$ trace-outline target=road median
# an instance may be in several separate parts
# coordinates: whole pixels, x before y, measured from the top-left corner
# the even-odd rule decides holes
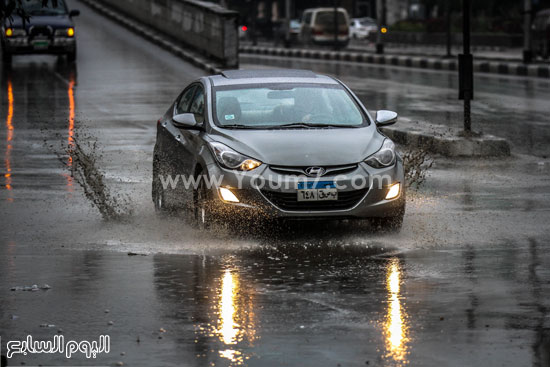
[[[329,60],[355,62],[371,64],[386,65],[427,69],[454,71],[458,70],[458,59],[446,59],[439,57],[435,57],[386,54],[382,55],[366,53],[367,52],[338,51],[314,49],[296,48],[268,47],[254,46],[239,46],[239,53],[264,55],[303,58],[308,58],[322,60]],[[550,78],[550,65],[530,64],[526,64],[514,62],[502,61],[479,60],[474,62],[474,70],[477,72],[507,75],[526,76],[544,78]]]
[[[379,128],[383,133],[397,143],[402,145],[424,149],[432,153],[439,154],[449,157],[499,157],[510,156],[511,152],[509,143],[506,139],[490,135],[471,133],[473,134],[464,134],[463,130],[451,127],[402,118],[400,118],[397,124],[391,126]]]

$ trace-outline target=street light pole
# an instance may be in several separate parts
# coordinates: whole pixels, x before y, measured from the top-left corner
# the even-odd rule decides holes
[[[446,4],[446,16],[447,20],[446,31],[446,39],[447,53],[446,57],[451,59],[452,55],[452,6],[451,1],[447,1]]]
[[[338,0],[333,0],[334,10],[333,16],[334,18],[334,50],[338,50],[339,49],[338,44],[338,33],[339,29],[338,24]]]
[[[464,100],[464,131],[467,133],[471,132],[471,101],[473,98],[473,57],[470,51],[470,28],[471,6],[471,0],[463,0],[463,54],[459,55],[459,99]]]
[[[524,39],[523,62],[528,63],[532,62],[532,58],[533,54],[532,52],[531,31],[532,4],[532,0],[524,0]]]
[[[285,0],[285,48],[289,48],[290,46],[290,7],[290,1],[292,0]]]
[[[386,30],[386,0],[378,0],[376,8],[377,12],[377,20],[378,26],[376,44],[376,54],[383,54],[384,52],[383,35],[383,31]]]

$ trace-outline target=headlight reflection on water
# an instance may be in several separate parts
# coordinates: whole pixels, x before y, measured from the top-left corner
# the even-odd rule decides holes
[[[239,332],[238,326],[236,323],[236,292],[238,288],[238,279],[233,275],[229,269],[226,269],[222,282],[221,293],[219,305],[219,319],[220,325],[218,332],[222,341],[226,344],[235,344],[238,332]]]
[[[384,327],[385,340],[387,353],[386,356],[398,361],[405,363],[407,362],[408,346],[407,344],[409,340],[408,335],[408,327],[406,319],[406,313],[401,302],[400,296],[401,276],[401,271],[398,259],[393,259],[388,265],[386,283],[388,295],[388,306]]]
[[[244,291],[237,272],[226,269],[221,280],[221,285],[218,300],[217,310],[218,316],[216,333],[227,349],[218,351],[221,358],[225,358],[231,361],[233,366],[238,366],[243,365],[248,356],[243,353],[242,347],[238,347],[238,344],[246,340],[247,346],[251,346],[256,338],[256,333],[255,316],[253,308],[254,304],[251,296]]]

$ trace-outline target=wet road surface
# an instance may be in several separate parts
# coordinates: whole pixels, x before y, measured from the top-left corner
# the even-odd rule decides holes
[[[207,234],[194,231],[182,217],[156,217],[150,198],[151,160],[156,121],[183,87],[202,72],[74,2],[82,11],[78,24],[79,59],[75,68],[52,56],[16,58],[12,70],[3,70],[0,83],[3,126],[0,132],[2,183],[0,194],[0,326],[3,349],[7,340],[20,340],[29,335],[47,340],[60,333],[70,340],[97,340],[100,335],[111,335],[111,352],[88,361],[80,355],[69,361],[60,355],[15,356],[10,365],[113,365],[120,361],[126,365],[255,366],[365,366],[424,365],[548,366],[550,359],[550,254],[549,250],[550,160],[518,152],[511,158],[495,160],[448,160],[438,157],[423,188],[410,191],[404,227],[400,235],[379,232],[362,223],[322,223],[250,233],[220,227]],[[110,194],[127,199],[132,212],[123,222],[105,222],[67,171],[72,162],[63,151],[75,138],[91,151],[95,142],[98,167],[104,172]],[[404,108],[413,102],[398,89],[399,80],[389,81],[395,101]],[[376,106],[391,95],[389,90],[367,92]],[[11,287],[49,284],[51,290],[11,291]],[[406,71],[410,77],[425,81],[423,72]],[[488,87],[495,95],[499,89],[497,81]],[[514,91],[501,93],[521,99]],[[414,117],[413,107],[403,115]]]

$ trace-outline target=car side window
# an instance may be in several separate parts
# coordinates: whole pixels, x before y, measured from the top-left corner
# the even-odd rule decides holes
[[[191,104],[191,102],[197,88],[197,86],[195,85],[189,88],[183,93],[178,102],[175,110],[175,114],[180,114],[187,113]]]
[[[312,12],[306,12],[304,15],[304,19],[303,23],[307,25],[310,25],[311,20],[312,16]]]
[[[189,112],[195,114],[195,118],[198,124],[199,123],[203,123],[204,121],[204,106],[205,104],[204,91],[202,87],[197,87],[197,89],[194,97],[190,106]]]

